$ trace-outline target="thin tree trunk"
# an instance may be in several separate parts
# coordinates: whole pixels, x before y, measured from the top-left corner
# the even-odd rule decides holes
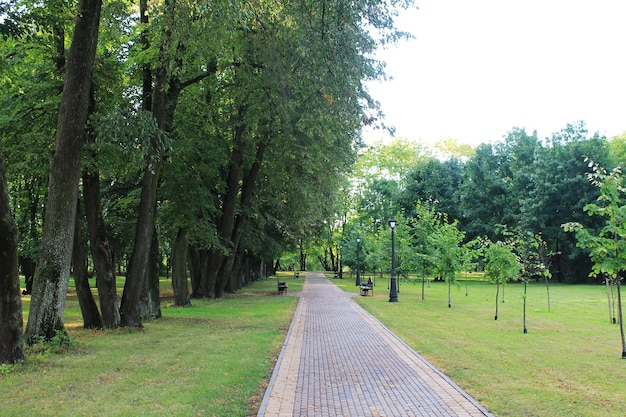
[[[524,297],[523,304],[523,333],[528,333],[527,327],[526,324],[526,317],[527,297],[527,287],[528,281],[524,279],[524,294],[523,299]]]
[[[40,201],[39,194],[35,191],[38,186],[30,182],[25,184],[25,187],[29,190],[28,193],[30,197],[29,212],[29,235],[32,242],[37,242],[39,239],[38,223],[39,224],[37,213],[40,209]],[[20,267],[25,280],[25,290],[23,291],[23,295],[27,295],[31,294],[36,266],[36,260],[31,256],[23,256],[19,258]]]
[[[177,236],[174,242],[171,256],[172,262],[172,285],[174,293],[174,305],[182,307],[190,305],[190,299],[187,275],[187,250],[188,246],[186,230],[181,227],[178,231]]]
[[[51,160],[47,201],[42,244],[34,280],[28,323],[26,327],[26,340],[31,343],[41,337],[48,341],[59,331],[64,331],[63,316],[70,272],[82,149],[88,112],[89,98],[98,34],[102,0],[81,0],[79,3],[74,34],[67,60],[64,88],[59,109],[55,149]]]
[[[546,284],[547,296],[547,300],[548,312],[552,311],[551,310],[550,290],[550,289],[547,276],[544,276],[545,284]]]
[[[620,329],[621,340],[622,346],[622,359],[626,359],[626,340],[624,331],[623,318],[622,310],[621,289],[621,278],[618,273],[616,280],[617,280],[616,287],[617,294],[618,310],[618,318]]]
[[[299,266],[301,271],[305,271],[306,269],[306,253],[305,253],[302,241],[302,239],[301,238],[299,243],[300,257],[300,264]],[[359,273],[359,271],[356,272]]]
[[[23,319],[19,277],[18,273],[17,232],[13,216],[11,211],[5,176],[5,172],[2,149],[2,143],[0,139],[0,364],[17,362],[24,359]]]
[[[102,319],[91,290],[87,274],[87,259],[85,251],[85,243],[83,238],[82,221],[82,215],[79,204],[77,210],[72,262],[73,266],[73,275],[78,299],[83,319],[83,328],[90,328],[99,329],[103,327]]]
[[[610,281],[610,277],[608,275],[605,277],[606,291],[607,295],[608,309],[610,321],[611,325],[616,323],[616,319],[614,316],[612,306],[612,294]]]
[[[499,301],[498,303],[499,295],[500,283],[498,282],[496,282],[496,286],[497,290],[496,291],[495,304],[496,308],[495,311],[495,315],[494,320],[496,320],[498,319],[498,315]]]

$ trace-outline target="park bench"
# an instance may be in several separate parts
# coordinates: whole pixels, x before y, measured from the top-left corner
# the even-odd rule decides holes
[[[279,293],[280,294],[284,294],[286,291],[288,287],[287,283],[278,281],[277,284],[277,289]]]
[[[296,271],[294,271],[294,278],[297,279],[300,277],[300,272]]]
[[[369,284],[362,284],[358,287],[361,289],[361,295],[366,295],[371,291],[373,297],[374,293],[374,287],[373,285],[368,283]]]
[[[360,285],[360,292],[361,296],[366,296],[371,292],[372,297],[373,295],[373,283],[371,278],[370,276],[367,283],[363,284]]]

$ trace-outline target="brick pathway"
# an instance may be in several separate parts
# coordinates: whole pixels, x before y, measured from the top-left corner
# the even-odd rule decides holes
[[[278,416],[283,417],[301,416],[306,417],[425,416],[439,417],[456,416],[492,416],[488,411],[351,299],[353,295],[344,292],[319,273],[307,273],[304,287],[291,326],[258,413],[260,417]]]

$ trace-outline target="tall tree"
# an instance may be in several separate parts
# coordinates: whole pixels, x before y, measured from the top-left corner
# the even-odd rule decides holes
[[[0,119],[0,129],[4,143],[4,151],[8,186],[18,230],[18,252],[21,270],[26,280],[25,293],[31,293],[36,260],[40,246],[50,155],[53,149],[56,124],[65,68],[66,33],[71,25],[75,11],[75,5],[57,3],[51,9],[29,1],[9,1],[2,4],[7,8],[2,14],[3,24],[10,26],[0,44],[0,53],[3,58],[0,98],[0,105],[3,109]]]
[[[560,225],[567,222],[578,222],[588,227],[599,227],[599,220],[585,215],[583,208],[598,197],[600,191],[588,182],[585,173],[587,168],[584,158],[588,157],[604,165],[608,158],[606,140],[597,134],[589,135],[583,122],[570,124],[565,128],[553,134],[546,145],[537,152],[531,178],[533,186],[527,196],[522,199],[521,224],[522,228],[535,234],[541,233],[548,246],[548,251],[554,254],[551,265],[553,275],[558,281],[579,282],[586,280],[592,266],[587,255],[577,247],[573,236],[562,233]]]
[[[194,55],[188,51],[188,42],[193,42],[189,35],[198,32],[199,22],[204,22],[211,14],[212,10],[203,7],[195,8],[196,4],[179,3],[173,0],[166,0],[162,6],[161,26],[158,31],[153,28],[150,33],[159,42],[150,42],[150,48],[155,48],[158,57],[154,77],[154,89],[149,89],[148,76],[144,71],[144,105],[148,106],[146,96],[152,99],[151,112],[160,130],[151,135],[151,145],[146,157],[141,186],[141,192],[132,253],[130,258],[120,311],[122,325],[132,327],[142,327],[141,306],[142,292],[146,286],[152,244],[157,241],[153,235],[156,221],[157,195],[163,159],[167,150],[167,135],[173,132],[174,120],[179,98],[183,89],[197,83],[214,74],[216,70],[215,62],[206,58],[206,54],[199,54],[204,60],[185,73],[185,59]],[[158,306],[150,306],[150,311],[158,311]],[[147,284],[154,287],[154,281],[148,281]],[[190,76],[183,80],[182,76]],[[142,2],[142,7],[147,5]]]
[[[512,189],[506,165],[501,163],[501,155],[496,152],[492,144],[482,144],[477,147],[475,155],[465,164],[462,184],[459,189],[460,197],[460,210],[462,214],[462,226],[469,239],[485,236],[492,240],[498,240],[499,234],[497,225],[513,221],[509,196],[511,195]]]
[[[407,173],[405,180],[405,188],[401,198],[403,208],[408,211],[412,210],[418,201],[435,205],[437,209],[448,214],[450,221],[455,220],[460,220],[461,214],[459,207],[459,194],[457,190],[461,184],[462,176],[462,164],[456,159],[449,159],[442,162],[436,159],[432,159],[416,165]]]
[[[64,331],[63,320],[65,300],[70,271],[73,242],[82,149],[88,112],[89,98],[100,20],[101,0],[81,0],[78,5],[76,21],[72,42],[67,58],[64,87],[58,118],[55,150],[51,160],[48,195],[41,252],[39,256],[34,282],[28,322],[26,328],[26,340],[33,343],[39,336],[49,341],[57,331]]]

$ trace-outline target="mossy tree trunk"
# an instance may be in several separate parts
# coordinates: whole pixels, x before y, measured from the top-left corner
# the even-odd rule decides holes
[[[48,341],[59,331],[64,331],[63,316],[71,263],[75,224],[76,209],[82,152],[89,104],[89,97],[97,42],[101,8],[102,4],[101,0],[81,0],[78,5],[75,29],[71,46],[67,57],[64,87],[59,110],[55,143],[55,150],[51,159],[48,193],[41,250],[39,256],[34,281],[28,322],[26,328],[26,339],[30,344],[41,338]]]

